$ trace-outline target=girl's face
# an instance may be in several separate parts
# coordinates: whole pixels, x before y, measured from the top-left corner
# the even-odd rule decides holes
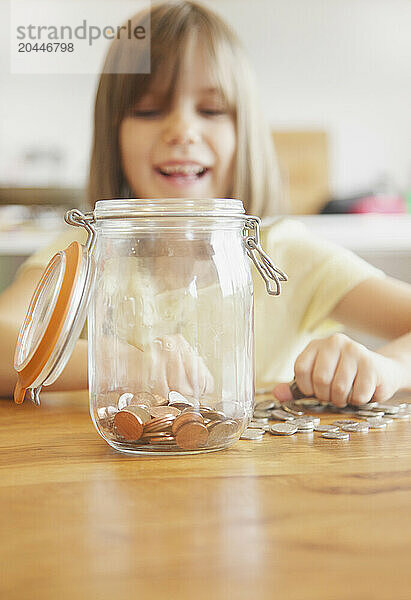
[[[234,118],[224,101],[208,68],[201,47],[198,43],[186,58],[171,105],[167,106],[165,102],[166,89],[162,89],[161,82],[156,85],[134,106],[132,114],[124,118],[120,126],[119,139],[123,172],[135,196],[140,198],[183,197],[203,198],[229,197],[232,191],[236,137]]]

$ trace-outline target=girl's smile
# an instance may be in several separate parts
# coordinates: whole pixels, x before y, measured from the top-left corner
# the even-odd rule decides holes
[[[198,162],[192,161],[185,161],[171,160],[154,167],[154,169],[158,176],[162,179],[164,178],[168,185],[176,186],[179,188],[183,187],[192,188],[203,180],[210,176],[210,168]]]

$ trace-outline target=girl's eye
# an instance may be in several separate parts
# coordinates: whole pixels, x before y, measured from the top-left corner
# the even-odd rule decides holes
[[[157,117],[161,115],[161,110],[157,109],[158,110],[141,110],[135,109],[131,112],[133,116],[139,118],[153,118]]]
[[[220,109],[202,108],[203,109],[200,109],[201,114],[202,114],[206,116],[217,116],[224,115],[228,112],[226,110],[222,108]]]

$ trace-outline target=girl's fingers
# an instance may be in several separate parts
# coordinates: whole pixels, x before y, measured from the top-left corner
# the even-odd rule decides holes
[[[281,383],[279,384],[278,384],[274,387],[273,392],[274,396],[282,403],[292,401],[293,398],[290,387],[290,384],[286,383]]]
[[[323,402],[327,403],[330,402],[331,394],[331,386],[340,357],[340,349],[330,343],[320,349],[317,353],[312,372],[312,383],[315,397]]]
[[[335,406],[342,407],[346,406],[357,372],[357,361],[354,356],[344,353],[340,357],[331,386],[331,395],[330,400]]]
[[[170,360],[166,363],[167,375],[167,380],[170,390],[175,390],[179,392],[184,395],[191,395],[193,391],[192,387],[189,381],[188,381],[184,365],[184,361],[180,353],[176,353],[174,358]]]
[[[310,342],[302,353],[297,358],[294,365],[295,379],[298,386],[302,393],[308,396],[314,396],[314,390],[312,380],[312,372],[318,350],[316,342]]]
[[[373,371],[370,367],[370,364],[366,361],[359,361],[357,370],[357,374],[354,380],[352,391],[352,396],[350,403],[358,406],[366,403],[370,401],[376,389],[376,384],[375,377],[372,375]]]
[[[167,398],[169,390],[170,392],[169,387],[167,379],[167,375],[165,365],[165,361],[163,360],[161,346],[159,347],[153,345],[151,359],[149,365],[149,379],[150,385],[154,386],[155,393]]]

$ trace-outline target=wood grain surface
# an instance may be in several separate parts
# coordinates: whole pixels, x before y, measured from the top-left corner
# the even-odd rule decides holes
[[[10,400],[0,400],[1,435],[0,520],[1,541],[0,564],[0,596],[1,600],[146,599],[219,599],[271,598],[291,600],[407,599],[411,598],[411,422],[397,421],[384,431],[372,430],[367,434],[350,434],[350,441],[325,440],[317,433],[282,438],[266,434],[261,442],[240,441],[231,449],[210,454],[181,457],[129,457],[113,451],[96,433],[89,418],[87,394],[43,394],[41,409],[28,402],[16,407]],[[334,421],[336,416],[321,416],[323,423]]]

